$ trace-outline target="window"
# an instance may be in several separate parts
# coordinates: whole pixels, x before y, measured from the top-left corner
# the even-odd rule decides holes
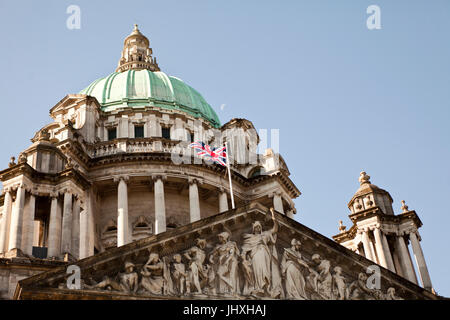
[[[166,139],[170,139],[170,128],[167,128],[163,127],[162,130],[162,137]]]
[[[265,173],[264,168],[260,167],[258,167],[254,169],[250,172],[249,177],[250,178],[256,177],[264,174]]]
[[[135,126],[134,128],[135,138],[144,138],[144,126],[140,125],[139,126]]]
[[[194,134],[192,133],[190,133],[190,142],[194,142]]]
[[[108,140],[112,140],[116,139],[117,135],[117,129],[115,128],[112,128],[108,129]]]

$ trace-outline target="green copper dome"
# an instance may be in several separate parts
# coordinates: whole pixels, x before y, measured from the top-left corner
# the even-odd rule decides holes
[[[153,106],[165,109],[176,110],[184,112],[197,118],[201,117],[209,122],[215,127],[220,127],[220,121],[217,115],[213,109],[197,91],[176,77],[168,76],[164,73],[160,71],[153,72],[144,68],[143,70],[129,70],[122,72],[115,72],[106,77],[96,80],[80,93],[92,96],[96,98],[100,104],[103,111],[108,112],[120,108],[128,107],[135,108],[147,106]]]

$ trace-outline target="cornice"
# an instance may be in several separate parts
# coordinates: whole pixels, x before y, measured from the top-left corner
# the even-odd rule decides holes
[[[35,183],[57,185],[65,181],[69,180],[73,181],[77,184],[83,189],[89,188],[90,183],[86,177],[78,171],[72,168],[67,169],[58,173],[45,173],[37,171],[30,166],[26,163],[22,163],[9,168],[4,170],[0,172],[0,181],[6,181],[20,175],[23,175],[29,179],[33,183]]]

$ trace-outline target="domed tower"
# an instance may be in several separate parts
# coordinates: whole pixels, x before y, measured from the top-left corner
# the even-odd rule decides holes
[[[68,94],[49,111],[53,121],[37,132],[32,140],[33,144],[20,155],[18,162],[12,161],[7,169],[0,172],[0,179],[3,184],[3,193],[0,197],[0,256],[26,255],[31,257],[74,260],[146,237],[230,210],[230,190],[225,167],[201,161],[188,146],[192,141],[202,141],[216,147],[224,141],[215,138],[232,127],[243,127],[247,132],[254,127],[250,121],[241,119],[233,121],[222,127],[218,116],[200,93],[180,79],[162,72],[152,55],[149,41],[135,26],[133,31],[125,40],[121,58],[115,72],[94,81],[78,94]],[[296,211],[293,200],[301,194],[289,177],[289,172],[283,160],[273,161],[274,154],[256,155],[263,162],[241,163],[231,167],[234,199],[238,208],[254,201],[292,217]],[[266,166],[264,174],[259,168]],[[183,161],[176,161],[181,154]]]
[[[152,49],[148,46],[150,45],[149,41],[139,30],[137,24],[135,24],[134,29],[130,35],[124,40],[124,46],[121,57],[118,64],[118,69],[117,67],[116,72],[122,72],[131,69],[139,70],[140,69],[147,69],[151,71],[160,71],[156,59],[152,57]]]
[[[408,247],[409,242],[411,244],[422,285],[427,290],[433,290],[428,270],[420,243],[421,238],[418,231],[422,223],[415,211],[409,209],[402,199],[401,214],[395,215],[392,205],[393,200],[389,193],[370,182],[370,177],[364,171],[360,173],[359,181],[360,186],[348,204],[350,212],[349,217],[353,224],[348,231],[340,220],[338,235],[333,236],[334,240],[347,248],[400,275],[414,283],[418,284],[415,270]]]

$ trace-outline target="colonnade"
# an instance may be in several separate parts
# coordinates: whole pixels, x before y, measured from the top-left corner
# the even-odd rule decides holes
[[[92,255],[95,244],[94,215],[95,210],[91,193],[85,193],[86,201],[82,204],[79,196],[68,187],[56,193],[48,194],[50,205],[49,218],[47,222],[45,244],[47,248],[47,257],[60,257],[64,254],[69,253],[76,258],[82,258]],[[39,246],[39,227],[35,222],[36,204],[36,194],[22,185],[13,190],[9,188],[5,189],[3,217],[0,226],[0,253],[6,253],[16,248],[29,255],[33,254],[33,246]],[[129,232],[129,223],[128,200],[129,176],[118,176],[114,180],[117,184],[117,246],[122,246],[131,242],[132,238]],[[153,175],[149,183],[153,183],[154,209],[154,233],[158,234],[166,231],[166,208],[164,188],[164,182],[168,179],[163,175]],[[191,223],[201,219],[199,188],[202,181],[195,178],[189,178],[189,206]],[[229,211],[227,189],[220,187],[218,197],[219,213]],[[282,197],[280,192],[276,192],[271,195],[274,209],[284,214]],[[286,214],[292,218],[295,209],[289,209]],[[15,201],[12,200],[15,194]]]
[[[24,253],[31,256],[33,252],[33,246],[38,246],[39,238],[39,228],[36,228],[35,222],[36,210],[36,198],[37,194],[27,188],[22,184],[15,189],[7,188],[5,190],[3,217],[0,226],[0,253],[6,253],[15,249],[19,249]],[[63,204],[59,199],[59,193],[54,193],[50,194],[50,212],[47,243],[48,245],[48,257],[56,257],[65,253],[69,253],[78,258],[79,245],[81,200],[74,192],[69,189],[63,189]],[[14,193],[16,190],[14,203],[12,200]]]
[[[373,261],[390,270],[399,274],[417,285],[418,283],[415,270],[408,247],[408,239],[411,244],[422,286],[426,289],[431,290],[432,286],[430,277],[418,236],[417,230],[410,230],[403,232],[394,234],[394,238],[392,250],[389,244],[386,234],[383,230],[380,225],[371,228],[367,227],[359,231],[364,250],[364,256],[368,259]]]
[[[120,176],[114,180],[118,183],[117,229],[117,246],[121,246],[131,242],[131,238],[129,234],[128,207],[128,177],[124,176]],[[156,175],[151,178],[154,188],[154,207],[155,211],[154,224],[154,233],[158,234],[166,231],[166,210],[164,190],[164,181],[166,181],[166,177],[162,175]],[[189,197],[190,219],[191,223],[201,219],[200,208],[200,202],[198,185],[200,184],[199,180],[190,178],[188,181],[189,185]],[[228,210],[228,203],[227,194],[224,189],[220,189],[219,196],[219,212],[224,212]]]

